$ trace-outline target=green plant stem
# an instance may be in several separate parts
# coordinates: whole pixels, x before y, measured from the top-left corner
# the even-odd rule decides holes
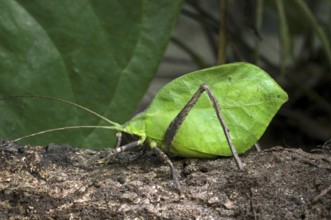
[[[220,0],[220,24],[219,37],[218,56],[218,64],[222,64],[226,63],[226,48],[227,44],[226,35],[226,0]]]
[[[275,3],[276,5],[279,18],[280,40],[281,47],[280,58],[280,70],[281,76],[284,76],[288,57],[290,40],[288,26],[283,3],[283,0],[275,0]]]
[[[256,29],[259,33],[262,25],[263,19],[264,1],[265,0],[257,0],[256,13],[256,21],[255,23]],[[255,64],[259,65],[260,61],[260,50],[261,40],[258,38],[256,38],[255,56]]]
[[[305,2],[306,1],[300,0],[294,0],[294,4],[295,2],[297,6],[297,9],[302,10],[302,11],[306,17],[304,19],[309,22],[314,31],[320,40],[323,47],[322,47],[324,51],[328,61],[329,66],[331,67],[331,50],[329,38],[328,38],[326,33],[325,32],[319,24],[315,17]]]

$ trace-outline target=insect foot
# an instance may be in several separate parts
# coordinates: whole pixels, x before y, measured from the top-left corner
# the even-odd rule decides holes
[[[174,183],[176,188],[180,193],[181,191],[181,189],[179,180],[179,176],[177,172],[177,171],[173,165],[171,161],[168,157],[162,150],[157,147],[153,147],[153,151],[158,155],[158,157],[166,163],[167,163],[170,168],[172,176],[173,176]]]

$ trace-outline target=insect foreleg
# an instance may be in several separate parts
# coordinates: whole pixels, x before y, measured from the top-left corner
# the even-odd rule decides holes
[[[125,145],[118,147],[117,147],[113,149],[108,153],[107,157],[106,157],[99,162],[101,163],[107,163],[111,161],[116,155],[122,152],[130,150],[142,145],[143,140],[137,140]]]
[[[212,103],[216,113],[218,119],[222,127],[233,156],[234,156],[238,169],[242,170],[243,166],[243,164],[241,161],[233,144],[230,135],[230,131],[226,125],[222,116],[219,104],[215,96],[211,90],[207,85],[203,83],[189,101],[170,124],[165,134],[164,142],[165,146],[169,148],[172,146],[172,142],[179,128],[190,111],[199,99],[201,95],[203,92],[207,92],[208,96]]]
[[[116,137],[117,139],[116,143],[115,148],[119,148],[122,140],[122,134],[123,133],[120,132],[116,133]]]
[[[181,187],[180,186],[178,174],[171,161],[168,157],[162,150],[155,146],[152,148],[154,152],[158,155],[158,157],[166,163],[167,163],[170,168],[173,178],[175,185],[176,188],[180,191],[181,191]]]
[[[256,150],[258,151],[256,152],[260,152],[261,150],[260,144],[257,142],[254,144]]]

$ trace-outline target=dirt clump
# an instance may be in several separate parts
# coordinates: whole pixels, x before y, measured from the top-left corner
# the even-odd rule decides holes
[[[190,219],[194,218],[205,219],[331,219],[331,160],[330,147],[325,147],[310,153],[305,152],[300,149],[293,149],[276,147],[258,152],[252,152],[241,157],[245,165],[244,171],[238,171],[232,158],[222,158],[211,160],[171,158],[179,174],[182,191],[181,195],[176,191],[167,165],[160,162],[156,156],[149,153],[137,160],[131,160],[138,154],[133,152],[122,153],[110,165],[102,165],[90,162],[99,158],[105,154],[99,151],[75,149],[68,146],[51,144],[45,147],[38,146],[34,147],[20,146],[8,143],[0,148],[0,219],[69,219]]]

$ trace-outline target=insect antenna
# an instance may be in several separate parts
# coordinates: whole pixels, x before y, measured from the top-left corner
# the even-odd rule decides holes
[[[49,96],[33,95],[21,95],[19,96],[13,96],[2,98],[0,100],[1,101],[16,99],[21,98],[33,98],[46,99],[61,102],[76,107],[89,113],[103,120],[112,125],[113,126],[105,126],[91,125],[71,126],[55,128],[41,131],[37,132],[17,138],[11,142],[16,142],[21,140],[35,136],[58,131],[74,129],[91,129],[95,128],[108,129],[114,130],[121,131],[123,130],[121,125],[117,123],[110,120],[94,111],[88,108],[73,102],[59,98]]]
[[[114,126],[101,126],[87,125],[83,125],[81,126],[71,126],[55,128],[41,131],[24,136],[18,138],[12,141],[12,142],[16,142],[21,140],[24,139],[39,135],[46,134],[44,133],[49,133],[58,131],[74,129],[87,129],[98,128],[114,130],[118,130],[118,128]]]
[[[116,127],[121,127],[121,125],[117,123],[112,121],[105,117],[92,110],[88,108],[73,102],[59,98],[49,96],[35,95],[20,95],[18,96],[13,96],[2,98],[1,97],[0,101],[16,99],[21,98],[35,98],[52,100],[68,104],[74,106],[87,112],[94,115],[99,118],[107,122]]]

